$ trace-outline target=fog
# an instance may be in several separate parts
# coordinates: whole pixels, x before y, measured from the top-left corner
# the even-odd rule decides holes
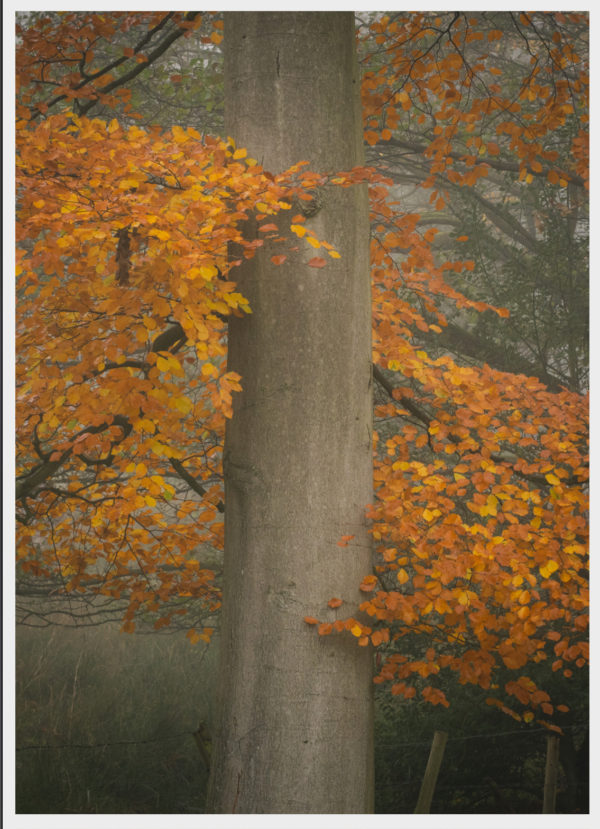
[[[202,812],[208,770],[193,735],[202,721],[210,732],[213,714],[216,645],[191,644],[182,631],[171,634],[123,634],[115,623],[83,628],[51,627],[40,629],[19,625],[16,634],[16,813],[71,813]]]

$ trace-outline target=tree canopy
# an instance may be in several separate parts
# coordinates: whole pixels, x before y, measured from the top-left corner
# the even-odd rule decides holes
[[[168,57],[184,39],[206,49],[211,74],[222,37],[221,18],[193,12],[68,13],[24,15],[17,29],[17,294],[16,345],[18,574],[22,585],[45,584],[62,596],[122,599],[126,632],[148,616],[159,629],[185,613],[191,641],[209,640],[220,601],[219,573],[203,565],[202,546],[222,547],[222,444],[233,396],[245,379],[227,369],[227,319],[253,311],[236,284],[236,266],[265,246],[276,264],[283,264],[293,247],[327,280],[327,263],[345,254],[307,230],[306,220],[324,188],[368,183],[370,198],[373,344],[373,376],[376,385],[374,503],[367,506],[376,553],[373,572],[364,574],[361,614],[345,614],[343,594],[305,618],[322,636],[338,633],[377,649],[377,683],[390,685],[392,693],[447,705],[442,679],[449,673],[489,691],[489,701],[526,722],[539,716],[553,729],[556,701],[529,676],[542,663],[568,678],[588,661],[587,267],[588,93],[587,15],[566,13],[395,13],[356,20],[363,67],[362,98],[368,166],[315,174],[307,157],[287,170],[266,170],[231,140],[187,123],[153,126],[132,109],[130,85],[159,64],[176,101],[184,73],[202,69]],[[243,233],[249,217],[258,222],[256,240]],[[499,688],[498,671],[511,674]],[[351,531],[338,543],[352,545]]]

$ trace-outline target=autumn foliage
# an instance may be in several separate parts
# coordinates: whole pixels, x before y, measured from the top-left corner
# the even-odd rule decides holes
[[[17,566],[23,577],[55,582],[64,596],[96,594],[128,600],[122,628],[132,631],[138,618],[152,613],[157,628],[186,611],[185,598],[197,598],[207,618],[220,606],[218,579],[197,554],[202,545],[222,546],[222,442],[233,396],[244,380],[226,369],[228,316],[252,313],[235,284],[235,265],[267,244],[277,265],[291,246],[301,246],[308,264],[326,273],[327,258],[345,255],[311,234],[298,207],[320,188],[368,181],[371,196],[374,378],[386,397],[375,408],[374,503],[368,506],[377,558],[373,573],[364,575],[361,616],[344,614],[344,597],[315,596],[314,616],[305,618],[322,635],[342,633],[378,650],[376,683],[389,683],[392,693],[448,705],[441,683],[447,672],[489,690],[490,701],[526,721],[540,716],[551,725],[555,702],[527,676],[529,665],[545,662],[568,677],[588,661],[587,396],[572,390],[551,391],[537,379],[426,352],[418,333],[442,333],[454,308],[509,315],[504,308],[465,296],[448,277],[473,271],[474,260],[442,259],[432,246],[437,232],[397,202],[387,170],[368,168],[315,177],[304,163],[273,175],[231,142],[176,125],[167,130],[138,126],[127,108],[127,81],[180,37],[202,25],[198,13],[72,13],[36,20],[19,30],[17,133]],[[449,201],[447,185],[471,187],[494,170],[512,172],[519,188],[542,176],[559,200],[568,184],[587,182],[587,67],[580,46],[568,34],[586,25],[580,15],[511,15],[512,29],[499,29],[492,18],[414,13],[374,18],[369,31],[358,31],[365,52],[362,94],[367,144],[421,141],[431,205],[441,211]],[[122,108],[118,118],[87,117],[94,104]],[[119,54],[108,55],[105,44],[117,35],[130,38]],[[191,641],[211,636],[210,625],[189,623]],[[221,28],[217,19],[207,28],[206,41],[218,46]],[[497,669],[513,672],[503,688],[498,688]],[[340,540],[352,550],[352,535]]]

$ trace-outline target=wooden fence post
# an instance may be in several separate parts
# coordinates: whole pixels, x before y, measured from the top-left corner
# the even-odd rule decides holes
[[[556,807],[556,797],[559,761],[559,737],[555,734],[548,734],[547,739],[547,750],[545,772],[543,804],[543,813],[555,813]]]
[[[424,813],[429,813],[436,783],[444,752],[448,734],[441,731],[435,731],[427,764],[416,807],[414,811],[415,814]]]

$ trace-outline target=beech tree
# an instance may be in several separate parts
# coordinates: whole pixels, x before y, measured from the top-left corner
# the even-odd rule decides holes
[[[226,15],[228,136],[212,137],[184,124],[165,129],[137,125],[127,86],[185,35],[217,49],[223,39],[223,21],[194,12],[39,15],[20,28],[17,55],[17,461],[18,575],[71,601],[87,595],[124,602],[123,631],[152,618],[158,630],[197,606],[188,631],[191,642],[210,639],[222,599],[218,573],[202,563],[202,544],[222,548],[225,516],[222,711],[213,770],[211,808],[226,811],[366,811],[370,805],[370,667],[375,650],[375,682],[397,695],[447,705],[446,676],[484,688],[489,701],[523,723],[538,719],[554,730],[568,700],[556,700],[531,677],[540,663],[567,678],[587,665],[587,410],[584,337],[567,332],[542,348],[477,356],[477,334],[455,323],[480,313],[508,325],[510,312],[484,291],[483,258],[460,257],[461,245],[473,243],[462,228],[442,247],[432,220],[400,202],[389,153],[377,167],[363,165],[354,100],[360,83],[364,140],[372,153],[403,150],[448,238],[446,209],[455,193],[469,193],[485,215],[484,233],[510,228],[512,273],[536,246],[542,195],[567,242],[565,274],[584,245],[579,220],[587,201],[588,68],[585,14],[378,14],[358,28],[364,73],[354,74],[351,16],[308,13]],[[521,196],[529,205],[533,231],[518,230]],[[367,281],[366,187],[369,194],[371,298]],[[489,182],[510,182],[510,198],[500,205]],[[582,286],[570,270],[565,279],[576,309]],[[376,430],[370,434],[371,364]],[[528,198],[537,181],[541,198]]]
[[[322,270],[300,246],[279,266],[262,250],[241,268],[238,285],[252,308],[251,316],[230,321],[228,367],[245,379],[226,432],[224,462],[226,513],[224,603],[221,638],[221,718],[213,764],[209,810],[230,812],[353,813],[369,811],[372,794],[372,666],[369,652],[358,654],[350,642],[321,641],[307,635],[302,617],[326,608],[331,595],[344,595],[358,613],[360,581],[372,562],[364,506],[372,500],[372,401],[368,202],[364,184],[343,189],[334,185],[319,188],[311,199],[293,205],[306,237],[326,238],[342,255]],[[280,13],[228,14],[225,25],[225,90],[227,131],[276,175],[300,159],[311,158],[311,169],[324,175],[363,164],[362,129],[352,13]],[[336,544],[344,534],[354,535],[351,548]],[[246,235],[256,238],[256,226],[249,226]]]

